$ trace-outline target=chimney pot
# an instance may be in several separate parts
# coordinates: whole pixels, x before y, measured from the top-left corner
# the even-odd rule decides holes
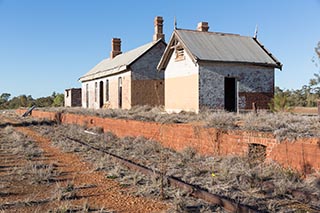
[[[111,49],[112,49],[110,53],[110,58],[112,59],[118,55],[122,53],[121,50],[121,39],[119,38],[113,38],[111,44]]]
[[[209,27],[208,22],[199,22],[197,26],[197,30],[200,31],[204,32],[208,32]]]
[[[165,39],[165,35],[163,33],[163,18],[160,16],[156,16],[154,20],[154,28],[155,32],[153,36],[153,41],[157,41],[159,39],[163,39],[163,40]]]

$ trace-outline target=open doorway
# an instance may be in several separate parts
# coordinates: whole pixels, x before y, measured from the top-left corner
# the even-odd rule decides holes
[[[103,81],[100,81],[99,86],[99,107],[102,108],[104,103],[104,99],[103,101],[104,96],[103,92],[104,88]]]
[[[237,105],[236,101],[237,97],[236,80],[237,79],[229,77],[225,77],[225,84],[224,89],[225,93],[224,98],[225,110],[232,112],[236,112],[237,110]]]

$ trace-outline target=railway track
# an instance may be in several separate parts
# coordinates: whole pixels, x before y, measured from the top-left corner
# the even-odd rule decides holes
[[[229,198],[210,193],[205,189],[198,186],[187,183],[177,178],[172,176],[168,176],[163,173],[156,171],[145,166],[137,163],[130,160],[114,154],[114,152],[110,153],[104,148],[97,145],[93,146],[92,144],[88,143],[81,138],[77,139],[72,137],[67,137],[60,134],[60,137],[67,139],[66,141],[77,143],[87,147],[93,150],[103,153],[124,166],[130,169],[144,174],[148,176],[155,176],[158,178],[165,179],[167,183],[188,192],[192,196],[203,200],[210,204],[215,204],[220,206],[229,212],[259,212],[254,207],[241,204],[229,199]],[[303,203],[294,199],[281,202],[285,204],[281,204],[279,201],[276,205],[281,205],[290,207],[293,206],[293,208],[300,209],[310,212],[317,212],[320,210],[316,206],[306,205]],[[20,122],[22,123],[9,122],[8,125],[18,126],[25,126],[34,125],[34,122]],[[8,124],[3,124],[5,126]],[[94,133],[96,135],[100,134]]]
[[[226,210],[226,211],[234,213],[235,212],[241,213],[250,212],[258,212],[257,210],[249,206],[241,204],[235,202],[218,195],[213,194],[199,187],[185,182],[175,177],[165,175],[158,171],[151,169],[127,159],[109,152],[102,148],[93,146],[89,144],[78,139],[73,138],[68,136],[63,136],[67,139],[75,143],[77,143],[99,152],[103,153],[109,156],[122,165],[128,168],[128,169],[136,171],[148,176],[154,176],[154,175],[158,178],[166,178],[167,182],[171,185],[181,189],[188,192],[192,196],[203,200],[211,204],[216,204],[220,206]]]

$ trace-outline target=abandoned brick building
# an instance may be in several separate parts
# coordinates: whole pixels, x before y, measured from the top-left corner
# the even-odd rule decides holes
[[[157,65],[166,47],[163,31],[163,18],[158,16],[154,19],[155,33],[153,37],[153,41],[130,51],[123,53],[121,51],[121,40],[118,38],[112,38],[112,50],[110,54],[110,58],[103,60],[94,67],[87,73],[79,79],[82,85],[82,107],[87,108],[94,108],[96,109],[104,107],[109,108],[120,108],[129,109],[133,106],[138,105],[149,105],[153,106],[160,105],[164,105],[164,72],[157,72]]]
[[[207,22],[200,22],[196,30],[175,29],[172,35],[158,66],[158,71],[164,71],[165,77],[165,109],[169,112],[177,112],[182,110],[198,112],[202,107],[207,108],[224,109],[230,111],[235,111],[243,109],[251,109],[253,101],[260,108],[266,109],[274,94],[274,72],[275,68],[281,69],[283,65],[254,37],[242,36],[235,34],[208,32],[209,27]]]
[[[64,95],[64,106],[67,107],[80,107],[82,103],[81,102],[81,88],[69,88],[71,89],[66,89]]]

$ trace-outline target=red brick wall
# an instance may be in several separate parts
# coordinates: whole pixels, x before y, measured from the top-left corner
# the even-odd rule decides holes
[[[293,142],[285,141],[281,142],[280,144],[276,144],[270,153],[270,158],[284,165],[288,166],[292,166],[296,169],[306,174],[310,173],[313,169],[320,170],[320,138],[310,138],[308,139],[299,139]]]
[[[274,94],[272,93],[254,92],[251,93],[247,92],[240,92],[239,95],[241,97],[245,97],[245,109],[252,109],[252,103],[255,102],[257,106],[258,109],[269,109],[269,104],[274,96]]]
[[[131,120],[114,119],[80,115],[66,113],[62,115],[62,122],[69,124],[77,124],[89,127],[97,126],[103,128],[105,132],[110,131],[120,137],[129,136],[143,136],[160,142],[165,146],[180,151],[187,147],[191,147],[197,150],[201,155],[227,155],[231,154],[238,155],[247,155],[249,144],[261,144],[266,146],[266,156],[267,160],[273,160],[286,167],[290,167],[304,173],[309,173],[313,170],[320,171],[320,138],[299,139],[293,142],[284,141],[280,143],[276,141],[275,137],[271,133],[242,131],[238,130],[234,131],[230,130],[221,130],[189,124],[163,124],[152,122],[146,122]],[[55,112],[44,112],[36,110],[32,112],[32,116],[40,118],[55,119]],[[21,115],[25,110],[17,110]]]

